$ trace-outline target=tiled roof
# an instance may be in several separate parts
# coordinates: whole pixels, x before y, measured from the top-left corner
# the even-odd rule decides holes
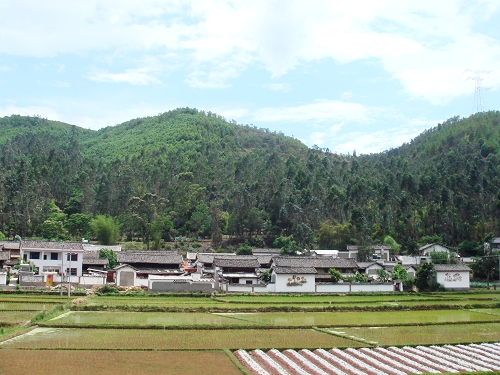
[[[196,252],[187,252],[186,257],[187,260],[189,260],[193,261],[197,259],[198,253]]]
[[[215,257],[220,258],[224,258],[233,257],[237,255],[234,253],[198,253],[198,261],[202,263],[208,264],[212,264],[214,260]]]
[[[120,245],[111,245],[113,246],[107,245],[97,245],[85,243],[82,244],[84,250],[88,251],[92,251],[97,252],[102,249],[107,249],[115,252],[122,251],[122,246]]]
[[[74,242],[52,241],[30,241],[22,240],[20,247],[22,249],[41,249],[60,250],[64,249],[65,250],[71,249],[72,250],[84,250],[81,242]]]
[[[252,249],[252,254],[255,255],[279,255],[281,251],[281,249],[277,248],[256,248]]]
[[[135,250],[131,251],[123,251],[117,252],[117,261],[120,263],[144,263],[167,264],[177,264],[180,266],[183,262],[182,256],[175,251],[167,251],[159,250],[155,251],[151,250],[150,251],[142,250]]]
[[[5,249],[19,249],[20,247],[20,242],[14,241],[1,241],[0,243],[0,247],[2,247]]]
[[[277,274],[317,274],[316,268],[312,267],[275,267],[273,271]]]
[[[260,265],[270,265],[273,257],[272,255],[257,255],[257,261],[258,259]]]
[[[358,268],[356,262],[352,259],[325,257],[303,257],[283,256],[278,257],[274,257],[273,260],[275,266],[280,267],[303,267],[326,268],[349,268],[356,269]]]
[[[9,260],[10,258],[10,251],[0,251],[0,260]]]
[[[461,264],[435,264],[435,266],[434,266],[436,271],[471,271],[471,270],[467,265]]]
[[[108,265],[109,261],[107,258],[99,258],[99,252],[95,251],[84,251],[83,255],[82,264],[85,265],[99,265],[104,266]]]
[[[391,250],[391,247],[388,245],[383,245],[379,244],[377,245],[370,245],[364,246],[366,248],[372,250]],[[360,246],[361,247],[363,246],[354,245],[347,245],[347,250],[359,250]]]
[[[184,273],[183,271],[179,270],[166,269],[146,268],[138,268],[137,267],[136,272],[142,274],[164,275],[179,275]]]
[[[433,246],[440,245],[436,243],[430,243],[432,244],[427,244],[419,248],[419,251],[422,251]]]
[[[222,258],[216,257],[214,260],[214,266],[218,267],[227,268],[259,268],[260,264],[256,256],[235,256],[231,257]]]

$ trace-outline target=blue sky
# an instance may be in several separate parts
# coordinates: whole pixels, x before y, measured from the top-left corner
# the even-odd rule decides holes
[[[500,110],[500,0],[494,0],[357,0],[288,0],[216,1],[212,0],[174,1],[144,0],[0,0],[0,117],[13,114],[36,115],[92,129],[115,125],[134,118],[154,115],[179,107],[192,107],[217,113],[240,124],[250,124],[295,137],[309,146],[315,145],[340,153],[374,153],[400,146],[425,130],[453,116],[468,117],[474,110],[475,71],[481,71],[482,96],[485,110]]]

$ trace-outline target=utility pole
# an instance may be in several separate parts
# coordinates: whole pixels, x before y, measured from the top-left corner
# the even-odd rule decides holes
[[[61,262],[60,279],[60,285],[59,283],[60,291],[60,297],[64,296],[63,295],[62,287],[63,285],[64,266],[64,243],[62,246],[61,258]]]
[[[69,264],[68,281],[68,298],[70,297],[71,281],[71,260],[72,254],[70,251],[69,256]]]
[[[481,83],[483,79],[481,78],[481,74],[488,74],[492,71],[476,70],[472,70],[468,69],[464,72],[471,72],[475,75],[467,78],[467,80],[473,80],[475,83],[475,91],[474,98],[473,111],[472,109],[473,114],[485,111],[485,107],[482,98],[482,87]]]

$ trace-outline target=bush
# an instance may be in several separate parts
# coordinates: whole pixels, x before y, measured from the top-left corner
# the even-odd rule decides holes
[[[96,294],[104,294],[102,295],[111,294],[118,294],[119,292],[118,288],[107,285],[105,285],[101,287],[96,289]]]
[[[193,248],[199,248],[203,246],[199,243],[196,243],[196,242],[191,245]]]

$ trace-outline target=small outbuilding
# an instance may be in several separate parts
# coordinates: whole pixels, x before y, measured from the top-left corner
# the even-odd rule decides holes
[[[458,263],[460,264],[435,264],[436,279],[438,283],[442,285],[445,289],[450,290],[470,290],[470,275],[471,269],[466,265]]]

